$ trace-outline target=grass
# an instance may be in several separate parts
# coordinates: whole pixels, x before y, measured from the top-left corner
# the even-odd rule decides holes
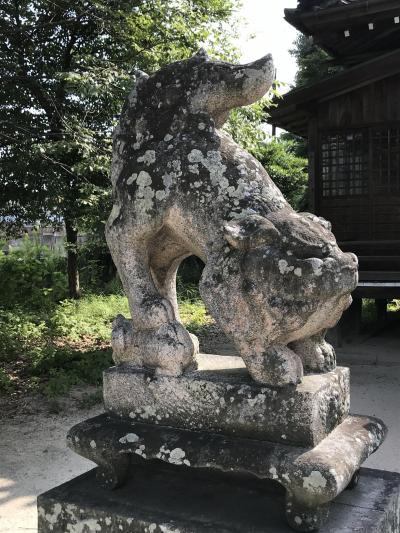
[[[363,323],[367,324],[374,323],[377,319],[377,312],[374,299],[363,299],[362,304],[362,317]],[[393,300],[388,303],[387,309],[389,314],[392,314],[400,312],[400,300]]]
[[[102,371],[112,365],[112,353],[110,344],[111,324],[117,314],[130,315],[127,299],[121,294],[87,294],[79,300],[64,300],[54,305],[33,312],[28,304],[25,309],[20,305],[10,309],[0,308],[0,392],[7,394],[24,391],[38,391],[53,399],[68,392],[75,385],[102,385]],[[183,284],[178,280],[179,307],[182,321],[189,331],[198,335],[205,334],[214,322],[205,309],[195,284]],[[368,324],[377,317],[373,300],[363,300],[363,320]],[[99,401],[99,392],[87,397],[83,403],[88,406],[93,405]],[[390,313],[400,312],[400,300],[389,303]]]
[[[110,295],[88,295],[77,301],[65,300],[56,305],[52,310],[37,314],[30,313],[20,308],[0,312],[0,360],[5,368],[0,370],[0,391],[5,392],[18,388],[40,391],[50,398],[67,393],[73,386],[85,384],[100,385],[102,381],[102,371],[112,365],[112,353],[110,345],[111,323],[118,313],[130,317],[127,298],[119,293]],[[181,319],[190,332],[199,333],[205,327],[213,322],[207,313],[196,289],[192,285],[182,289],[179,300]]]

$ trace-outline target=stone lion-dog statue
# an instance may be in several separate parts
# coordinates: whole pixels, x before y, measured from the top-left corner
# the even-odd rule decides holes
[[[295,212],[259,162],[239,146],[221,129],[231,109],[253,103],[267,93],[273,81],[274,69],[270,54],[245,66],[211,60],[203,50],[192,58],[170,64],[152,75],[138,73],[135,86],[127,98],[115,133],[111,174],[114,198],[113,208],[106,226],[107,241],[128,298],[132,321],[120,315],[114,320],[112,338],[115,363],[154,368],[157,375],[178,376],[196,368],[197,339],[186,331],[180,320],[176,292],[176,272],[182,260],[191,255],[199,257],[205,264],[200,283],[200,294],[209,312],[226,335],[233,341],[253,380],[276,388],[301,382],[304,371],[325,372],[335,369],[335,355],[332,346],[325,341],[326,330],[334,326],[351,302],[350,292],[357,286],[358,268],[356,255],[340,251],[328,222],[311,214]]]

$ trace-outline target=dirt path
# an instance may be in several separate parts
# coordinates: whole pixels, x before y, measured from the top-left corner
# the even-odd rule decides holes
[[[71,406],[59,414],[51,414],[40,412],[30,415],[19,415],[9,421],[3,420],[0,424],[0,532],[15,533],[22,531],[37,532],[36,503],[36,498],[38,494],[79,474],[92,467],[92,463],[81,458],[67,448],[65,442],[66,431],[73,425],[84,419],[97,414],[102,411],[101,406],[88,410],[77,409]]]
[[[91,468],[93,464],[81,458],[65,447],[65,436],[68,429],[79,421],[102,412],[101,406],[86,410],[78,409],[75,401],[65,403],[62,413],[56,414],[49,414],[45,407],[20,414],[11,419],[0,421],[0,533],[16,533],[23,531],[36,532],[36,496],[42,492],[59,484]],[[390,428],[389,437],[379,452],[370,458],[366,464],[369,467],[400,472],[400,426],[399,422],[400,390],[400,342],[393,343],[393,350],[376,341],[373,347],[375,355],[369,352],[368,346],[355,347],[351,351],[352,391],[352,402],[351,409],[354,413],[375,415],[383,419]],[[379,364],[359,365],[361,353],[368,355]],[[226,345],[220,343],[221,352],[226,353],[232,350]]]

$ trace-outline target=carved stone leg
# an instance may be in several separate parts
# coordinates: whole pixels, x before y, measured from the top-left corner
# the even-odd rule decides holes
[[[162,296],[155,284],[151,272],[149,262],[148,243],[152,234],[141,235],[139,232],[132,235],[125,236],[119,233],[114,235],[113,229],[106,231],[107,241],[128,299],[132,318],[137,328],[141,330],[159,327],[162,324],[176,319],[172,303]]]
[[[325,339],[325,331],[308,338],[290,344],[290,348],[296,352],[302,360],[304,368],[313,371],[322,372],[333,371],[336,367],[336,357],[334,349]]]
[[[249,372],[252,378],[257,382],[270,385],[276,387],[281,387],[289,385],[295,385],[301,382],[303,375],[303,368],[301,360],[295,352],[286,346],[280,345],[274,345],[267,348],[263,355],[256,355],[250,352],[248,356],[243,356],[244,361]]]
[[[286,516],[289,526],[296,531],[303,532],[309,532],[318,531],[327,519],[328,517],[330,504],[324,504],[320,506],[311,508],[304,505],[296,501],[289,492],[287,492],[286,499]]]
[[[180,322],[175,320],[161,325],[155,328],[150,328],[142,331],[134,330],[133,323],[120,315],[114,322],[112,336],[113,358],[117,364],[126,362],[155,369],[157,375],[181,376],[184,371],[194,370],[196,366],[194,355],[198,350],[198,343],[197,338],[191,336]]]
[[[127,478],[130,464],[130,457],[127,455],[121,455],[117,456],[111,456],[103,461],[103,462],[98,464],[98,468],[96,474],[96,478],[102,487],[111,490],[121,487],[125,482]]]
[[[360,469],[359,469],[354,473],[350,482],[346,488],[346,490],[354,490],[358,485],[360,478]]]
[[[137,233],[132,237],[121,235],[113,235],[113,231],[109,230],[107,234],[108,242],[130,304],[132,320],[128,320],[119,315],[113,325],[112,341],[114,361],[118,364],[126,362],[155,369],[157,374],[179,376],[186,370],[192,369],[196,367],[194,356],[196,349],[196,345],[190,335],[177,318],[175,310],[176,304],[176,296],[171,290],[162,292],[162,287],[154,282],[149,262],[148,244],[152,234],[141,235]],[[166,296],[172,295],[175,299],[172,303]]]

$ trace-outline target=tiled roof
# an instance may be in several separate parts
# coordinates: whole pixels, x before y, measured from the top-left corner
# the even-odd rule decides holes
[[[298,0],[298,4],[299,9],[306,10],[311,10],[324,9],[332,7],[336,7],[358,3],[362,3],[367,0]]]

